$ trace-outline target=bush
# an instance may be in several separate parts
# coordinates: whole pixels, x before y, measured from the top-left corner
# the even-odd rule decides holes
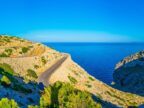
[[[8,73],[12,75],[14,74],[14,71],[9,64],[3,63],[4,64],[0,64],[0,69],[1,69]]]
[[[47,88],[46,89],[45,87],[44,92],[40,99],[40,108],[45,108],[51,105],[51,98],[52,100],[51,93],[51,88],[49,87]]]
[[[13,100],[9,100],[8,98],[2,98],[0,101],[0,108],[19,108],[18,104],[12,99]]]
[[[38,78],[38,77],[35,71],[31,69],[29,69],[27,70],[28,74],[27,75],[34,78]]]
[[[40,67],[38,65],[34,65],[34,68],[37,69]]]
[[[44,92],[41,98],[40,107],[45,108],[45,107],[58,108],[56,107],[61,108],[102,108],[101,105],[94,101],[89,93],[81,91],[76,89],[71,85],[68,83],[57,82],[52,86],[48,86],[50,87],[45,88]]]
[[[91,88],[93,86],[89,84],[85,84],[85,86],[88,86],[86,87]]]
[[[29,49],[28,47],[22,47],[22,53],[27,53]]]
[[[96,80],[90,76],[89,79],[92,81]]]
[[[43,57],[41,57],[41,60],[44,65],[47,63],[46,59]]]
[[[3,76],[1,79],[2,84],[7,86],[11,84],[11,82],[7,76]]]
[[[70,76],[68,76],[69,80],[73,83],[75,83],[73,84],[77,83],[77,81],[74,77]]]
[[[28,108],[42,108],[38,106],[37,105],[33,106],[34,105],[29,105]]]
[[[5,51],[8,55],[9,57],[11,55],[13,50],[11,49],[5,49]]]
[[[0,57],[8,57],[8,55],[4,53],[2,53],[1,55],[0,53]]]

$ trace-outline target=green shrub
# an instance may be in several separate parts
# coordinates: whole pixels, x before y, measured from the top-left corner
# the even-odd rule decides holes
[[[22,53],[27,53],[29,49],[28,47],[22,47]]]
[[[35,71],[31,69],[28,69],[27,71],[27,75],[34,78],[38,78],[38,77]]]
[[[19,108],[18,104],[12,99],[13,100],[9,100],[8,98],[2,98],[0,101],[0,108]]]
[[[89,79],[92,81],[96,80],[90,76]]]
[[[74,77],[70,76],[68,76],[69,80],[73,83],[75,83],[73,84],[77,83],[77,81]]]
[[[102,108],[102,106],[98,103],[94,101],[89,93],[75,89],[72,85],[68,83],[57,82],[52,86],[48,86],[50,87],[45,88],[44,93],[42,95],[40,104],[40,108],[50,108],[48,107],[53,108]]]
[[[3,40],[7,42],[11,42],[9,38],[4,38]]]
[[[41,60],[44,65],[47,63],[46,59],[43,57],[41,57]]]
[[[0,64],[0,69],[1,69],[8,73],[12,75],[14,74],[14,71],[9,64],[3,63],[4,64]]]
[[[11,83],[11,82],[8,77],[4,75],[1,79],[2,84],[5,85],[10,85]]]
[[[52,100],[51,93],[52,95],[51,91],[51,87],[46,88],[44,89],[44,93],[42,95],[40,99],[40,108],[45,108],[52,105],[50,104],[52,103],[51,100],[52,102],[51,98]],[[54,99],[55,99],[55,98],[54,97]]]
[[[97,94],[97,98],[98,98],[102,100],[104,98],[99,94]]]
[[[37,69],[40,67],[38,65],[34,65],[34,68]]]
[[[11,49],[5,49],[5,51],[8,55],[9,57],[11,55],[13,50]]]
[[[8,55],[4,53],[2,53],[1,55],[0,53],[0,57],[8,57]]]
[[[43,108],[38,106],[37,105],[33,106],[34,105],[29,105],[28,108]]]
[[[85,84],[85,86],[88,86],[86,87],[91,88],[93,86],[89,84]]]

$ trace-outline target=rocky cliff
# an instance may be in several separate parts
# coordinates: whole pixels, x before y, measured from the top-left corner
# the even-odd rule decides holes
[[[137,53],[132,55],[125,58],[117,64],[113,75],[114,79],[115,87],[124,91],[125,91],[137,94],[144,96],[144,51],[141,51]]]

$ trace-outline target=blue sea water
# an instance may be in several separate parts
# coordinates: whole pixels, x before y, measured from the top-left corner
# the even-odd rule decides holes
[[[73,60],[79,64],[82,67],[90,74],[94,76],[96,78],[108,84],[109,84],[112,82],[113,78],[113,73],[116,63],[123,59],[125,57],[135,53],[144,49],[144,44],[142,43],[44,43],[44,44],[57,50],[61,52],[65,52],[71,54]]]

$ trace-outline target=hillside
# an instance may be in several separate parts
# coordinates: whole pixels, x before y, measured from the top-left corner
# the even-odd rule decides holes
[[[111,104],[111,107],[109,105],[109,108],[114,107],[118,106],[119,107],[138,106],[144,103],[144,97],[129,93],[120,91],[120,90],[115,89],[96,79],[92,76],[88,74],[88,73],[72,60],[70,55],[68,54],[62,53],[57,51],[42,44],[38,43],[30,42],[30,41],[15,37],[5,36],[0,36],[0,67],[2,70],[1,75],[1,79],[3,82],[7,82],[6,85],[7,87],[8,84],[9,88],[8,88],[2,85],[0,87],[5,88],[0,91],[5,93],[5,95],[1,95],[0,97],[7,97],[11,99],[15,99],[15,100],[19,105],[20,106],[26,107],[26,105],[30,105],[31,103],[34,105],[39,105],[39,103],[40,99],[41,99],[45,100],[43,101],[48,104],[50,99],[41,98],[40,97],[42,96],[38,93],[42,91],[44,90],[41,90],[43,88],[47,88],[44,91],[48,90],[51,94],[52,91],[56,90],[56,93],[58,88],[64,87],[65,90],[67,90],[65,84],[61,84],[57,83],[59,81],[68,84],[70,84],[70,89],[72,84],[73,87],[75,87],[71,89],[73,90],[75,89],[81,92],[77,92],[79,93],[83,92],[84,98],[85,99],[89,98],[90,103],[95,105],[91,107],[95,107],[99,108],[100,106],[99,104],[93,102],[92,98],[86,93],[88,92],[95,96],[96,96],[98,102],[102,103],[101,104],[105,103],[109,103],[102,105],[102,106],[108,108],[108,105]],[[27,91],[29,95],[27,95],[21,94],[20,90],[18,90],[12,89],[16,86],[14,85],[20,86],[18,85],[23,85],[22,89]],[[24,97],[26,99],[19,102],[16,100],[21,100],[20,97]],[[13,91],[14,95],[8,95],[6,94],[12,91]],[[50,94],[48,94],[45,96],[49,98]],[[16,78],[17,81],[18,79],[17,83],[14,83]],[[35,100],[31,99],[31,98],[35,97]],[[53,89],[56,86],[57,89]],[[4,74],[7,73],[9,74]],[[5,76],[4,78],[2,77]],[[31,100],[32,102],[29,101]]]

